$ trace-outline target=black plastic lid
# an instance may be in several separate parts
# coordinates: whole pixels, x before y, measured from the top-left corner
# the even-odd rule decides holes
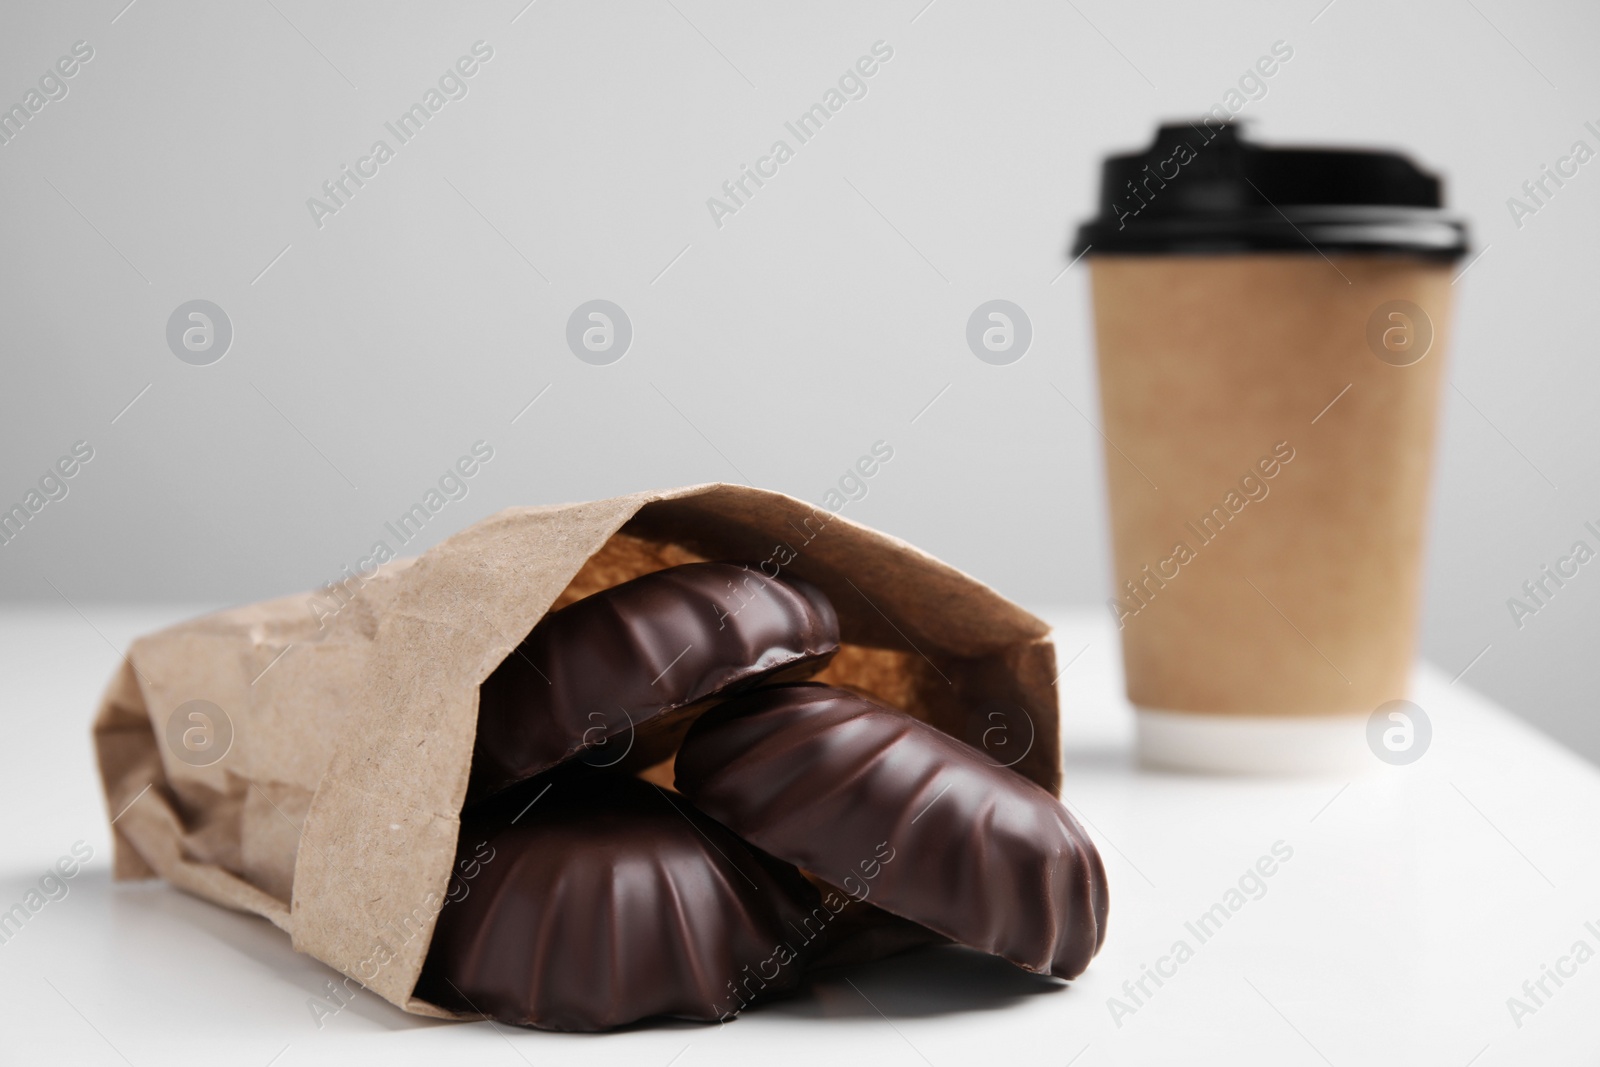
[[[1264,147],[1244,141],[1237,126],[1212,122],[1161,126],[1149,150],[1108,158],[1103,165],[1098,217],[1080,227],[1072,254],[1204,254],[1256,252],[1389,253],[1450,260],[1461,256],[1469,247],[1465,222],[1442,211],[1442,182],[1399,154],[1368,150]]]

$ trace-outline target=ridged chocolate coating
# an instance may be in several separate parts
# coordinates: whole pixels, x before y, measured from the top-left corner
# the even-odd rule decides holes
[[[839,647],[839,619],[825,595],[804,581],[766,578],[758,569],[729,563],[700,563],[663,569],[604,590],[545,616],[482,685],[469,797],[474,801],[589,749],[606,746],[589,760],[608,767],[636,746],[647,747],[708,699],[765,681],[804,679],[823,667]],[[652,756],[665,758],[671,747]]]
[[[1029,970],[1071,979],[1082,972],[1103,941],[1108,907],[1105,871],[1095,846],[1059,801],[1034,783],[918,719],[855,693],[814,683],[764,688],[724,703],[695,721],[676,756],[676,786],[702,810],[764,850],[805,869],[828,883],[961,943],[1005,958]]]
[[[487,1014],[506,1023],[555,1030],[598,1031],[661,1015],[708,1022],[737,1014],[747,1001],[793,987],[800,979],[807,952],[792,932],[817,906],[819,893],[796,869],[752,848],[683,799],[629,776],[570,767],[541,778],[487,818],[463,819],[449,897],[438,918],[417,996],[456,1010]],[[537,799],[514,824],[510,820],[536,795]],[[797,958],[775,955],[782,944]]]

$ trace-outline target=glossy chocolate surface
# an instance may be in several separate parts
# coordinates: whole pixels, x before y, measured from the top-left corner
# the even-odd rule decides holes
[[[1108,903],[1105,871],[1094,845],[1061,803],[1045,790],[981,752],[904,713],[857,693],[815,684],[769,687],[737,697],[701,716],[689,730],[676,759],[676,786],[702,810],[761,848],[803,868],[843,891],[962,943],[1007,959],[1029,970],[1071,979],[1082,972],[1104,939]]]
[[[582,599],[543,618],[482,685],[469,799],[475,801],[581,753],[594,766],[639,765],[666,757],[689,718],[709,700],[766,681],[804,679],[822,668],[839,648],[839,619],[824,594],[804,582],[764,577],[759,569],[730,563],[700,563],[653,572]]]
[[[440,1006],[542,1029],[593,1031],[663,1015],[705,1021],[732,1018],[750,1002],[796,985],[810,950],[796,935],[819,906],[819,894],[796,869],[750,847],[683,798],[628,776],[576,766],[557,770],[496,801],[463,823],[451,883],[415,994]]]

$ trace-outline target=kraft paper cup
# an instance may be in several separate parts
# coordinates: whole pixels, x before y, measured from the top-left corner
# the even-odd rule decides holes
[[[1397,157],[1366,153],[1268,151],[1242,144],[1232,130],[1163,129],[1152,152],[1107,163],[1107,176],[1171,157],[1167,144],[1184,130],[1193,156],[1164,189],[1152,186],[1137,217],[1109,210],[1081,232],[1090,260],[1113,551],[1114,590],[1106,605],[1120,628],[1128,696],[1136,708],[1139,758],[1150,765],[1216,773],[1317,773],[1377,764],[1367,742],[1367,721],[1381,705],[1404,697],[1415,650],[1422,553],[1454,260],[1465,246],[1461,227],[1438,219],[1436,183]],[[1316,155],[1343,163],[1345,197],[1427,199],[1382,168],[1432,184],[1434,205],[1304,205],[1296,199],[1331,196]],[[1253,193],[1274,197],[1276,207],[1237,196],[1228,212],[1206,210],[1255,174]]]

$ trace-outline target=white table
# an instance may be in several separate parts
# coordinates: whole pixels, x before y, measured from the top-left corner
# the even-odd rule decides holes
[[[1062,663],[1083,652],[1063,677],[1066,800],[1090,827],[1107,863],[1113,894],[1108,942],[1085,976],[1068,987],[961,949],[925,950],[818,983],[799,998],[754,1009],[728,1027],[669,1024],[609,1035],[558,1035],[412,1018],[365,992],[319,1030],[307,1005],[333,973],[291,947],[267,921],[224,911],[158,883],[111,885],[108,835],[92,768],[87,727],[101,687],[129,638],[189,613],[171,608],[0,611],[0,787],[3,791],[0,910],[10,908],[80,839],[95,852],[63,898],[49,903],[0,948],[0,1063],[205,1064],[209,1065],[618,1063],[646,1067],[765,1063],[920,1065],[1206,1063],[1315,1065],[1593,1063],[1600,1050],[1600,958],[1562,962],[1578,940],[1600,953],[1600,772],[1436,670],[1420,667],[1413,696],[1433,720],[1433,745],[1419,761],[1352,780],[1223,780],[1144,772],[1130,761],[1131,715],[1121,696],[1114,630],[1096,611],[1056,612]],[[1188,928],[1280,841],[1293,855],[1203,943]],[[1535,1004],[1522,987],[1547,965],[1574,972]],[[1170,974],[1133,1000],[1144,964]],[[1181,964],[1169,955],[1179,939],[1193,950]],[[1513,1020],[1509,997],[1537,1009]],[[1112,1013],[1113,996],[1135,1010]]]

